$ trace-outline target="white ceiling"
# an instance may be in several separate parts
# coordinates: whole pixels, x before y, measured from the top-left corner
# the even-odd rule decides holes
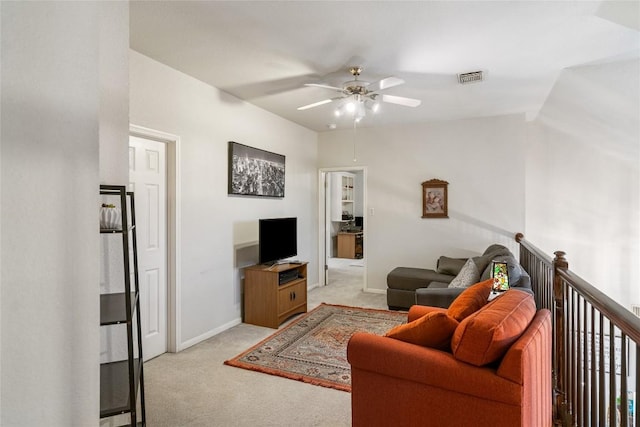
[[[417,109],[384,103],[378,115],[368,114],[359,126],[378,126],[516,113],[526,113],[529,118],[535,117],[563,68],[623,58],[638,58],[640,50],[640,1],[618,2],[558,1],[377,1],[373,2],[317,1],[131,1],[130,6],[130,40],[131,48],[246,101],[313,130],[326,132],[329,123],[335,123],[339,129],[354,126],[351,120],[333,117],[334,103],[299,112],[297,107],[334,96],[334,92],[319,88],[303,87],[303,83],[320,83],[338,86],[350,79],[347,67],[360,64],[364,70],[360,79],[372,82],[391,75],[404,79],[406,84],[388,89],[385,93],[421,99],[423,103]],[[463,85],[457,84],[457,73],[483,70],[486,74],[485,82]]]

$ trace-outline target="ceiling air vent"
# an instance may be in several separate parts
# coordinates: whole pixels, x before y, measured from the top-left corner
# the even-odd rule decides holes
[[[640,305],[634,304],[631,305],[632,311],[636,316],[640,317]]]
[[[483,72],[481,71],[477,71],[473,72],[458,74],[458,80],[460,84],[464,84],[482,81],[483,79]]]

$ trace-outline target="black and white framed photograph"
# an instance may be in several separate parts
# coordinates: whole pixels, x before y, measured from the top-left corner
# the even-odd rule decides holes
[[[229,145],[228,188],[228,194],[233,195],[274,197],[283,199],[285,187],[285,156],[251,147],[231,141]]]

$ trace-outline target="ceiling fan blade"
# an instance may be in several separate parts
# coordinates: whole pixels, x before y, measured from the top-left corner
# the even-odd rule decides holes
[[[421,105],[421,100],[417,99],[403,97],[383,94],[382,97],[382,101],[384,102],[401,105],[411,107],[416,107]]]
[[[309,109],[322,105],[333,102],[333,99],[326,99],[321,101],[320,101],[310,104],[302,106],[297,108],[297,110],[301,111]]]
[[[391,77],[384,78],[376,82],[372,83],[367,86],[367,90],[370,92],[374,92],[387,89],[393,87],[406,83],[404,80],[396,77],[390,76]]]
[[[309,84],[304,84],[304,86],[311,87],[315,87],[333,90],[340,91],[338,92],[343,92],[343,89],[337,87],[319,84],[307,83]]]

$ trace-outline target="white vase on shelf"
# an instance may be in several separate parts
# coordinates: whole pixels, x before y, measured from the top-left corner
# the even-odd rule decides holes
[[[100,229],[116,230],[120,230],[122,226],[121,223],[121,214],[120,209],[116,208],[114,205],[102,204],[100,211]]]

